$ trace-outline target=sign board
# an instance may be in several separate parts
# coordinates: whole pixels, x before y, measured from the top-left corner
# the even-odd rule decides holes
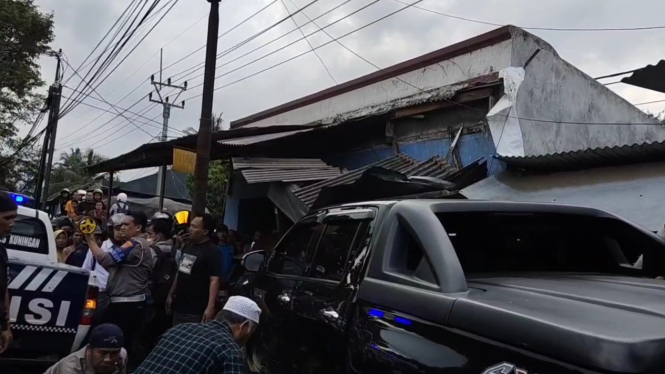
[[[173,148],[173,171],[189,174],[194,174],[195,168],[196,157],[196,153],[186,150],[178,148]]]

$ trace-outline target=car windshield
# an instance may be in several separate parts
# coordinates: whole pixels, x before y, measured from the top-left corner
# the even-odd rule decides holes
[[[453,245],[465,273],[512,272],[570,272],[620,274],[642,271],[634,268],[634,264],[643,253],[658,253],[662,256],[664,246],[662,241],[626,223],[616,219],[568,214],[508,213],[471,213],[444,213],[438,215]]]

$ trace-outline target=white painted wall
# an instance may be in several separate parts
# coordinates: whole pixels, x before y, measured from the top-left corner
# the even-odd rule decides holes
[[[281,114],[252,123],[246,127],[264,127],[276,125],[305,125],[313,122],[330,123],[338,116],[364,108],[379,105],[420,93],[419,89],[426,90],[449,86],[470,79],[486,75],[508,67],[511,60],[511,41],[508,40],[495,45],[480,49],[470,53],[420,69],[403,74],[399,76],[403,81],[394,78],[383,81]]]
[[[580,150],[592,148],[630,145],[665,140],[665,127],[650,125],[589,125],[556,123],[557,121],[591,123],[655,123],[656,121],[634,106],[598,82],[559,57],[555,50],[544,41],[519,29],[513,29],[512,66],[522,67],[537,48],[542,49],[525,69],[525,79],[518,90],[516,107],[524,144],[524,156],[531,156]],[[551,120],[555,123],[533,121],[528,119]]]

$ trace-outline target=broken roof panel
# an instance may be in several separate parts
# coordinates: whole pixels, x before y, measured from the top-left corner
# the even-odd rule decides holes
[[[294,191],[294,195],[309,207],[315,202],[322,188],[352,183],[359,179],[366,170],[372,167],[381,167],[402,173],[408,176],[420,176],[433,177],[441,179],[456,172],[457,171],[441,158],[435,157],[420,163],[406,155],[402,154],[401,154],[349,172],[335,178],[322,181]]]
[[[645,67],[637,70],[629,77],[623,78],[620,82],[659,92],[665,93],[665,60],[661,60],[657,65],[648,65]]]

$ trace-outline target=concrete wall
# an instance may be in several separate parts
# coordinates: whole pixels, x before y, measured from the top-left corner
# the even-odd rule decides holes
[[[247,127],[262,127],[276,125],[293,125],[308,124],[314,122],[331,123],[338,116],[361,109],[379,105],[420,93],[422,89],[426,90],[449,86],[470,79],[486,75],[509,66],[511,58],[510,40],[444,61],[399,76],[403,81],[391,79],[380,82],[272,117],[252,123]]]
[[[654,231],[661,229],[665,220],[665,163],[659,162],[607,168],[599,168],[581,171],[539,175],[522,176],[508,172],[501,173],[486,179],[464,189],[460,192],[469,199],[484,200],[552,203],[587,206],[603,210],[623,217]]]
[[[609,123],[651,123],[656,122],[643,112],[598,82],[559,57],[555,50],[544,41],[519,29],[513,29],[512,66],[522,67],[539,47],[541,50],[525,69],[525,79],[518,90],[516,107],[523,139],[525,156],[548,154],[593,148],[618,146],[665,140],[665,127],[649,125],[594,125],[564,124],[555,122]],[[556,123],[533,121],[528,119],[548,120]]]

